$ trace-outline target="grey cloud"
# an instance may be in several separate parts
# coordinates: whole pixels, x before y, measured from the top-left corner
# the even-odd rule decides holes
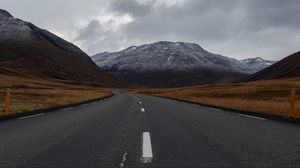
[[[132,38],[141,38],[154,40],[158,37],[172,39],[172,36],[180,41],[180,37],[187,40],[197,42],[201,40],[220,40],[230,38],[233,36],[236,31],[234,30],[236,25],[231,17],[236,14],[235,11],[235,7],[231,4],[238,4],[238,0],[225,0],[221,1],[213,0],[203,0],[201,1],[189,1],[181,6],[165,6],[167,5],[156,6],[155,11],[147,15],[142,18],[138,18],[132,22],[128,24],[124,31],[127,33],[123,33]]]
[[[152,12],[140,18],[136,18],[133,22],[130,23],[122,30],[124,35],[135,40],[147,41],[167,40],[196,42],[200,44],[204,44],[213,51],[217,52],[238,58],[262,56],[271,59],[279,59],[300,49],[295,41],[300,42],[299,33],[300,1],[292,0],[283,1],[279,0],[266,0],[262,1],[258,0],[208,0],[192,1],[192,0],[185,3],[180,6],[176,5],[172,6],[162,5],[155,7]],[[284,42],[289,43],[284,45],[279,52],[269,52],[269,50],[277,50]],[[284,31],[287,29],[297,30],[297,34]],[[214,46],[218,44],[220,50],[215,50]],[[239,48],[245,48],[244,52],[239,51]],[[278,36],[282,37],[281,41],[278,40]],[[221,42],[224,48],[220,47]]]
[[[176,3],[172,0],[85,0],[87,1],[59,0],[28,0],[24,1],[16,0],[1,0],[0,6],[10,12],[15,16],[32,22],[40,27],[45,28],[58,33],[68,40],[77,44],[89,54],[106,51],[115,51],[131,45],[138,45],[163,40],[194,42],[199,44],[210,51],[237,58],[254,57],[259,56],[270,59],[280,59],[287,55],[299,50],[300,36],[300,0],[184,0],[180,3]],[[115,24],[118,20],[99,22],[102,15],[109,15],[117,18],[126,15],[132,16],[133,20],[127,23]],[[113,30],[106,29],[112,25],[116,25]],[[169,5],[166,1],[172,1],[174,5]]]
[[[230,38],[238,33],[250,33],[252,27],[260,27],[264,28],[273,27],[275,21],[269,20],[270,18],[263,19],[264,15],[257,11],[266,12],[265,9],[272,8],[270,3],[268,7],[257,2],[238,0],[201,0],[199,1],[189,1],[181,6],[173,6],[169,7],[163,5],[156,8],[155,12],[141,18],[138,18],[133,22],[129,24],[127,30],[130,36],[140,35],[143,37],[149,36],[153,37],[153,34],[165,35],[170,34],[179,34],[191,38],[212,39],[221,40],[224,38]],[[270,15],[274,14],[273,10],[269,10]],[[267,24],[266,26],[262,26],[262,24]],[[276,20],[278,17],[275,17]]]
[[[85,27],[80,31],[79,36],[75,39],[80,41],[83,40],[95,40],[99,39],[103,36],[109,32],[105,32],[102,26],[98,20],[91,20],[86,27]]]
[[[113,0],[110,6],[111,10],[111,11],[115,12],[119,14],[125,14],[123,13],[129,14],[135,17],[140,17],[146,15],[151,10],[153,6],[155,1],[154,0],[148,1],[144,3],[139,2],[135,0]]]
[[[115,32],[111,30],[105,30],[102,24],[97,20],[91,20],[86,27],[84,27],[80,30],[78,35],[75,40],[82,48],[89,52],[94,54],[98,52],[99,52],[99,50],[103,49],[111,51],[115,51],[121,49],[122,42],[125,41],[124,38],[119,32]],[[110,21],[108,22],[112,22],[114,21]]]
[[[246,1],[244,0],[245,2],[243,7],[247,14],[244,21],[246,21],[249,23],[246,25],[249,29],[253,28],[253,31],[257,31],[263,29],[265,29],[271,27],[286,27],[295,28],[299,26],[300,26],[300,21],[299,23],[300,15],[300,1],[294,0],[266,0],[260,1],[262,0],[256,0]]]

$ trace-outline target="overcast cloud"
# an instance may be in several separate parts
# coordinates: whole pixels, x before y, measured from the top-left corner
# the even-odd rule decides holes
[[[110,0],[87,0],[83,1],[67,0],[0,0],[0,8],[7,10],[16,17],[28,21],[32,22],[38,26],[49,30],[54,33],[76,44],[89,54],[92,55],[99,52],[110,51],[117,51],[133,45],[139,45],[163,40],[170,41],[180,41],[197,43],[210,52],[217,53],[239,59],[251,57],[262,57],[268,59],[278,60],[292,53],[300,50],[300,0]]]

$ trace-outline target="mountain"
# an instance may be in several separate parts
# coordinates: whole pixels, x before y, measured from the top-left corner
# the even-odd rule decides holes
[[[293,54],[276,63],[265,69],[254,74],[249,77],[248,77],[246,81],[262,80],[275,79],[289,78],[296,77],[300,77],[300,61],[299,63],[300,57],[300,51],[298,52]]]
[[[91,57],[96,64],[107,72],[133,85],[153,87],[175,87],[197,85],[207,84],[226,83],[235,81],[248,75],[254,71],[251,67],[242,62],[231,58],[216,54],[213,54],[203,49],[197,44],[178,42],[176,43],[164,41],[140,46],[133,46],[119,52],[112,53],[106,52],[95,55]]]
[[[272,61],[263,59],[259,57],[255,57],[257,58],[250,58],[242,60],[238,60],[242,63],[245,64],[248,68],[248,72],[251,74],[253,74],[261,70],[266,68],[275,63],[276,63],[276,61]]]
[[[13,17],[13,16],[4,10],[0,10],[0,67],[6,71],[4,72],[13,72],[15,74],[20,74],[32,77],[66,80],[70,80],[82,83],[88,83],[106,86],[116,86],[117,82],[109,75],[100,69],[90,58],[90,57],[76,46],[53,34],[46,30],[41,29],[32,24]],[[5,71],[1,70],[0,73]]]

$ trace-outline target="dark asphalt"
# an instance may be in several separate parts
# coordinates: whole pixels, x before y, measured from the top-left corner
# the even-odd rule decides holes
[[[0,123],[0,167],[122,167],[121,162],[126,167],[300,167],[300,126],[277,121],[259,119],[197,105],[161,98],[117,92],[113,97],[92,103],[25,118],[4,121]],[[142,163],[143,132],[150,132],[153,158],[151,163]],[[141,108],[145,108],[145,112],[141,112]]]

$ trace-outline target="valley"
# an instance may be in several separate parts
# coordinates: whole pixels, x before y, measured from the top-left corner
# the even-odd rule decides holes
[[[153,0],[149,1],[131,0],[96,1],[41,1],[35,0],[28,2],[11,0],[0,2],[0,6],[8,9],[12,14],[0,8],[0,167],[115,167],[121,168],[134,167],[144,168],[169,167],[179,168],[192,167],[200,168],[241,167],[283,167],[300,168],[300,58],[299,45],[298,19],[291,16],[298,16],[300,4],[290,1],[263,1],[233,1],[193,0],[181,1]],[[19,16],[29,21],[17,18]]]

